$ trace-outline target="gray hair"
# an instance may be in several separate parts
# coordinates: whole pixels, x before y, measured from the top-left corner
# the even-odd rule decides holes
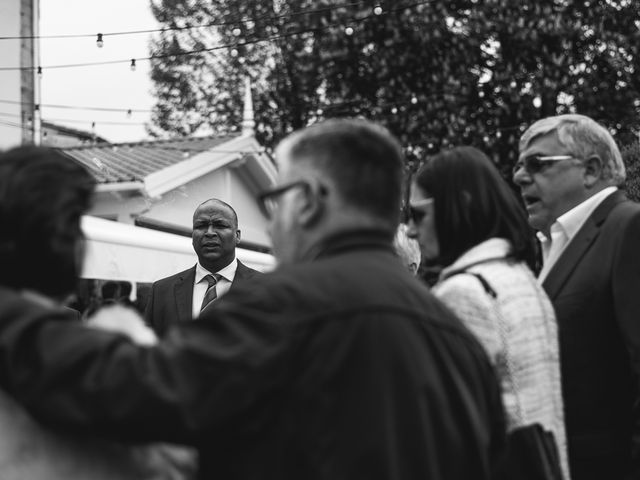
[[[618,147],[608,130],[589,117],[577,114],[566,114],[546,118],[539,120],[530,126],[521,137],[519,145],[520,151],[525,150],[534,139],[540,136],[555,132],[561,144],[568,149],[571,154],[581,159],[586,159],[595,155],[603,161],[603,180],[610,180],[616,185],[620,185],[625,181],[626,175],[625,167]]]

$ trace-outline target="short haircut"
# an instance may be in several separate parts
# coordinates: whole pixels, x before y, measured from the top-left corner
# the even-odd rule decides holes
[[[52,297],[60,297],[73,292],[79,273],[83,236],[80,226],[81,217],[90,207],[95,184],[94,180],[87,170],[59,152],[48,148],[26,146],[13,149],[0,154],[0,284],[10,287],[31,289]]]
[[[469,249],[493,237],[504,238],[512,243],[511,255],[515,260],[524,261],[533,269],[536,261],[536,250],[534,233],[528,224],[525,213],[512,190],[500,175],[497,168],[485,154],[473,147],[456,147],[442,152],[430,159],[417,173],[414,180],[415,185],[421,189],[425,195],[434,199],[435,214],[434,218],[440,250],[439,263],[444,266],[448,266]]]
[[[393,235],[399,221],[401,206],[404,157],[399,143],[387,129],[368,121],[357,119],[330,119],[296,132],[285,139],[282,144],[287,149],[292,162],[305,162],[328,177],[344,202],[378,219]]]
[[[225,202],[219,199],[215,198],[210,198],[198,205],[194,211],[193,217],[195,218],[196,213],[200,207],[208,203],[215,203],[222,206],[227,208],[231,211],[233,220],[235,223],[236,230],[238,227],[238,218],[237,214],[235,210],[232,206]]]
[[[555,132],[560,143],[567,148],[569,153],[582,160],[595,156],[599,157],[603,163],[603,179],[612,181],[616,186],[625,182],[626,174],[624,163],[617,144],[608,130],[587,116],[575,114],[566,114],[546,118],[539,120],[530,126],[521,137],[519,147],[523,152],[535,138],[543,135]]]

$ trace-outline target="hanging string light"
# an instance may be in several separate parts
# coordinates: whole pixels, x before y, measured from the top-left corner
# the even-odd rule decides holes
[[[43,71],[42,73],[42,68],[43,67],[39,66],[37,68],[37,73],[39,77],[42,77]]]
[[[135,59],[131,59],[130,67],[131,71],[135,71],[136,69],[136,61]]]
[[[352,36],[354,34],[354,30],[353,27],[349,26],[347,26],[344,31],[347,36]]]
[[[383,10],[381,6],[380,5],[376,5],[373,9],[373,13],[376,15],[381,15],[383,12]]]
[[[103,39],[103,35],[102,33],[98,33],[97,36],[96,44],[98,48],[102,48],[104,44]]]

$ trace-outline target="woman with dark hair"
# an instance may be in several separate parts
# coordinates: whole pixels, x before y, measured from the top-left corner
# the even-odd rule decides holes
[[[419,241],[423,260],[437,261],[443,268],[432,292],[449,306],[477,337],[489,355],[501,381],[509,429],[537,422],[555,435],[565,479],[569,478],[560,373],[557,326],[551,303],[532,273],[536,257],[535,240],[524,213],[514,194],[486,155],[472,147],[458,147],[438,154],[422,167],[416,175],[412,184],[409,206],[409,236]]]

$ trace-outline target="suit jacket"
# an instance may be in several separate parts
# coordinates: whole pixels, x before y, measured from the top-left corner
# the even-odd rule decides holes
[[[159,335],[163,335],[170,325],[179,322],[189,321],[193,319],[192,311],[193,293],[196,267],[195,265],[189,269],[159,280],[153,283],[151,291],[145,310],[145,320]],[[238,261],[236,273],[231,288],[235,286],[237,282],[245,280],[262,273],[258,271],[248,267]]]
[[[558,320],[565,415],[572,480],[625,478],[632,468],[632,435],[637,417],[632,411],[638,394],[637,383],[640,366],[640,206],[626,199],[622,192],[614,192],[599,205],[568,245],[550,271],[543,284],[555,308]]]

